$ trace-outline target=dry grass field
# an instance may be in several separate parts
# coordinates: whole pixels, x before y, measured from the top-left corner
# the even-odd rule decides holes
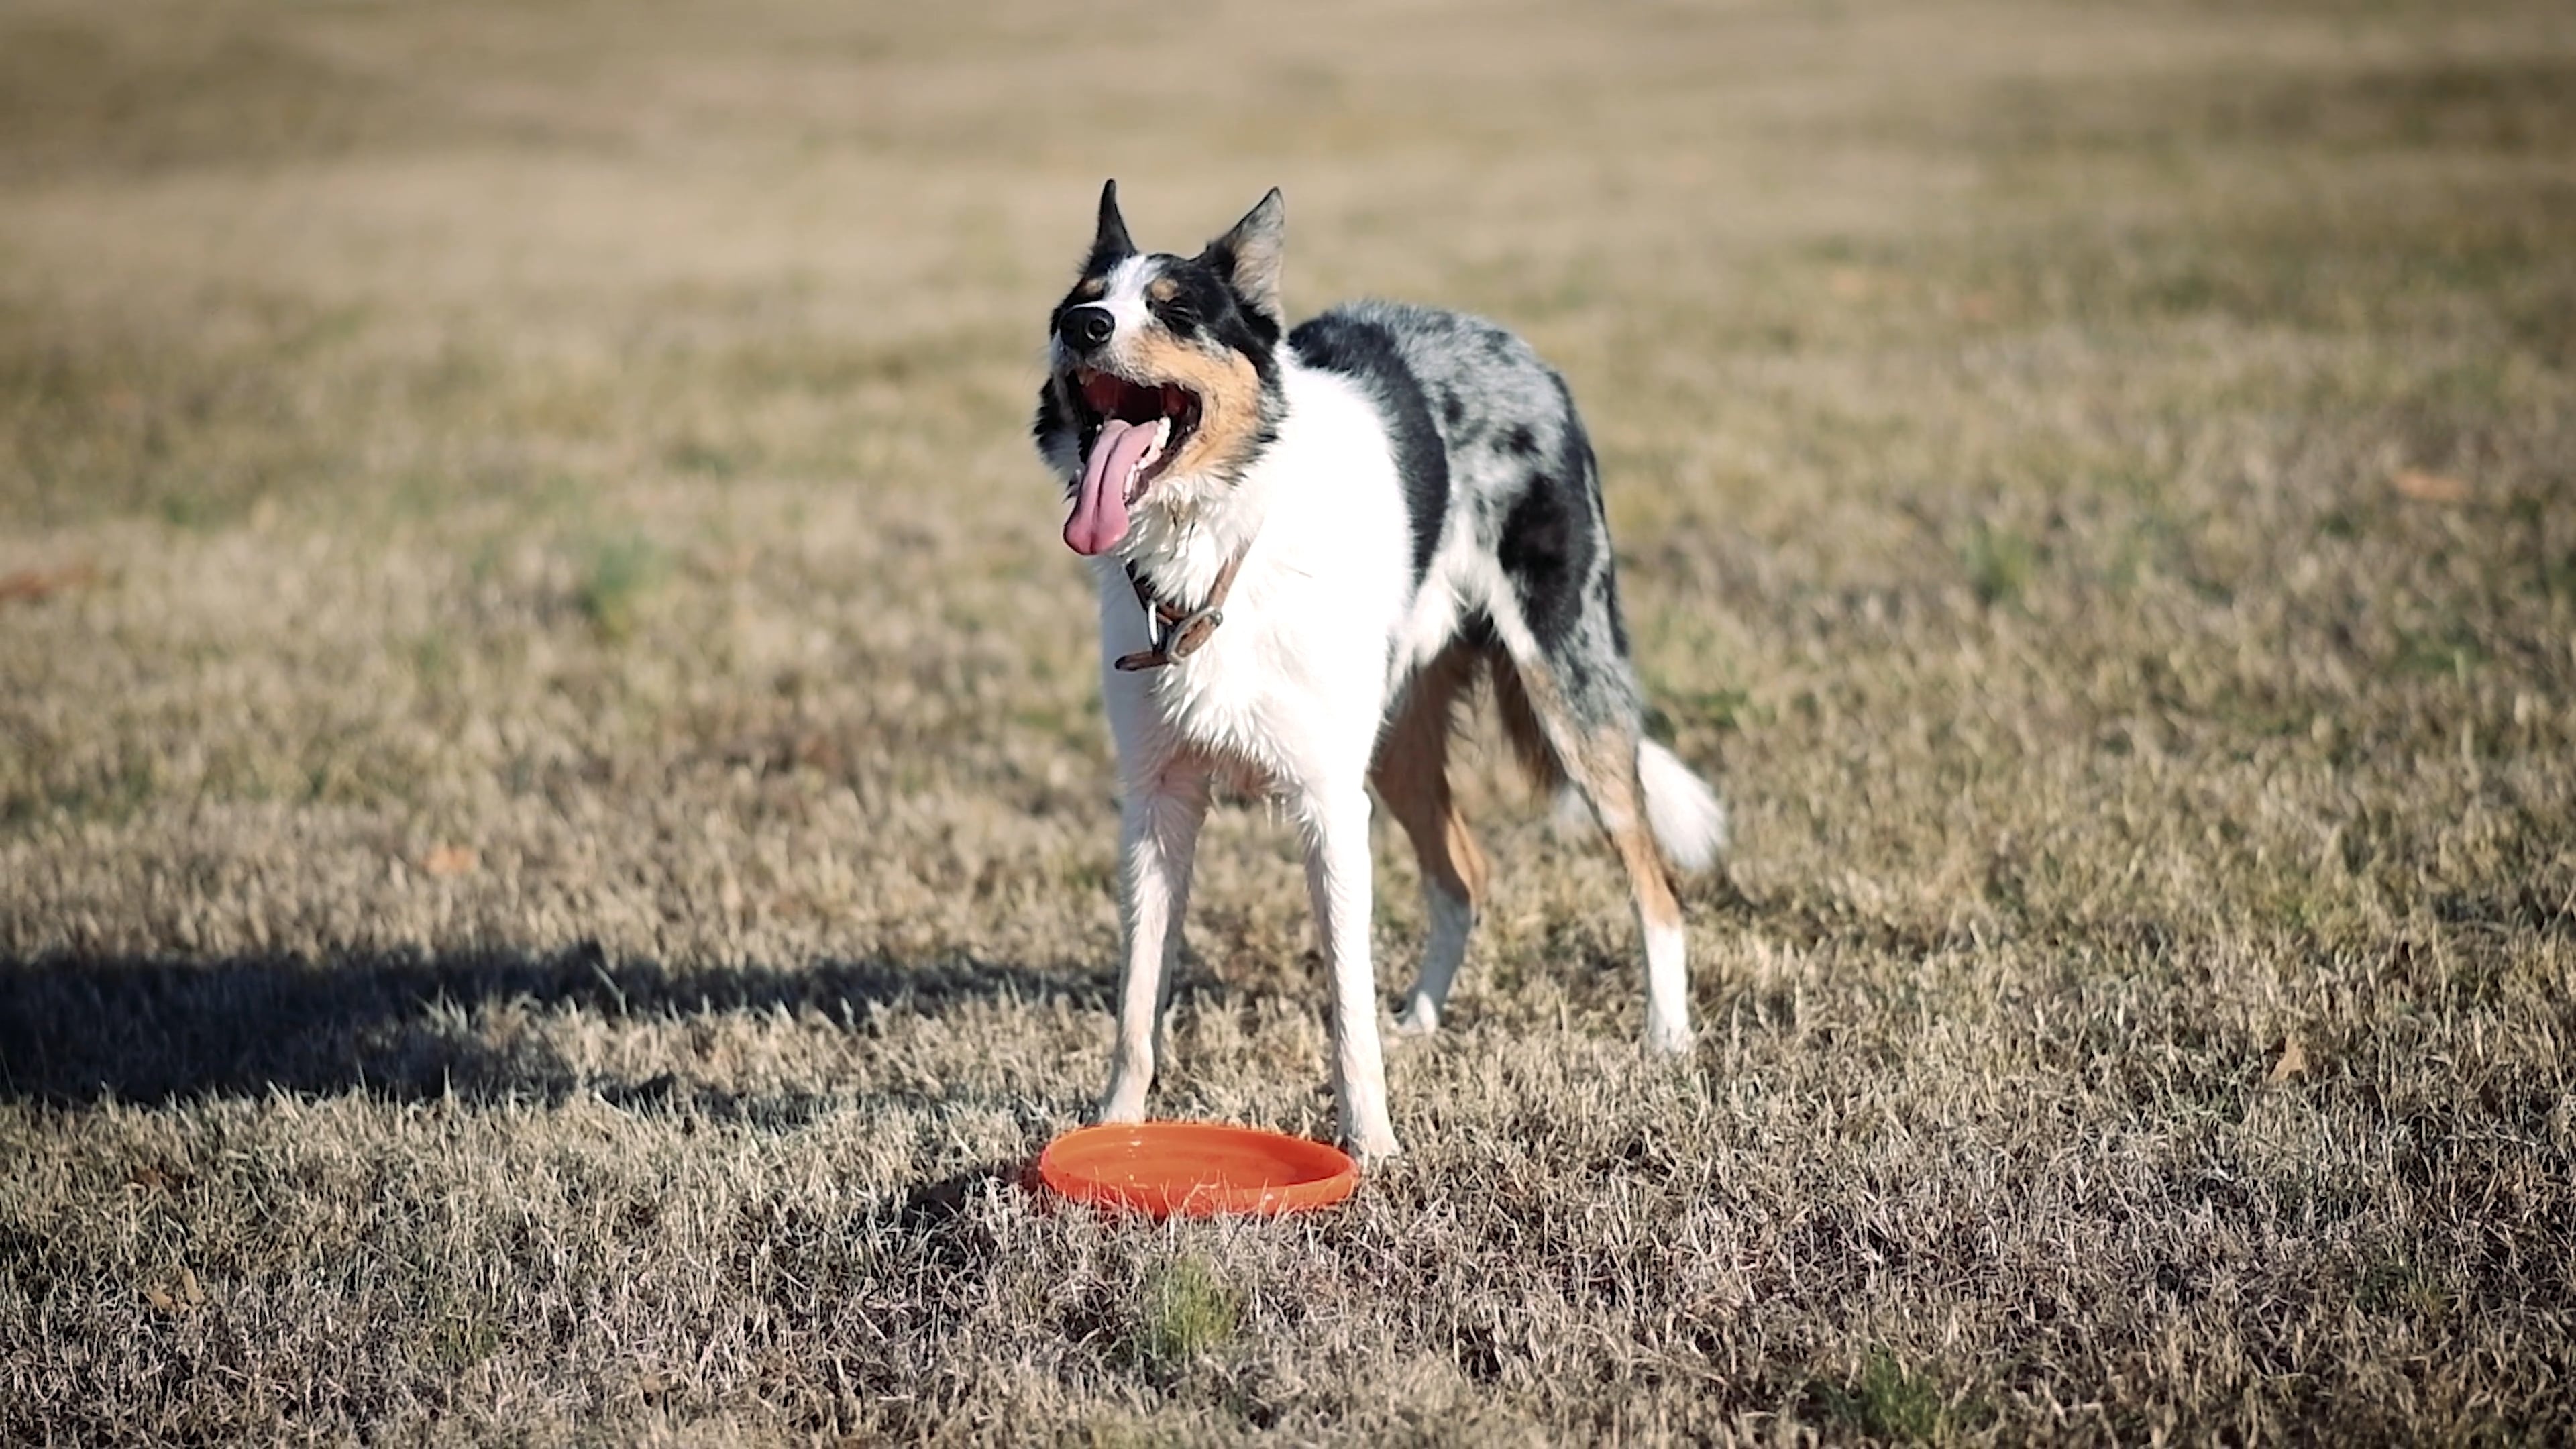
[[[2566,1442],[2576,1422],[2576,9],[2529,5],[1802,3],[1306,7],[184,3],[0,2],[0,1442],[1299,1441]],[[1470,802],[1500,891],[1440,1037],[1393,1049],[1400,1161],[1315,1220],[1164,1227],[1049,1210],[1013,1174],[1103,1083],[1116,930],[1111,790],[1086,583],[1025,433],[1045,322],[1113,174],[1147,243],[1186,249],[1283,185],[1292,312],[1365,291],[1478,309],[1526,331],[1570,375],[1603,453],[1632,626],[1662,732],[1732,798],[1739,848],[1688,896],[1701,1044],[1679,1068],[1638,1055],[1641,971],[1608,853],[1552,826],[1483,742]],[[1159,1111],[1327,1132],[1321,996],[1291,830],[1255,807],[1211,823]],[[1423,934],[1410,855],[1382,821],[1378,948],[1391,997]]]

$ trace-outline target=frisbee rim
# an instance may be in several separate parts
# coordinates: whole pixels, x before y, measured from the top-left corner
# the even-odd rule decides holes
[[[1050,1141],[1037,1159],[1037,1177],[1060,1198],[1093,1206],[1131,1210],[1153,1217],[1275,1216],[1315,1210],[1341,1203],[1357,1188],[1360,1167],[1351,1156],[1332,1144],[1243,1124],[1161,1120],[1136,1123],[1102,1123],[1070,1129]],[[1234,1187],[1189,1172],[1191,1146],[1215,1141],[1254,1146],[1292,1172],[1312,1169],[1317,1173],[1290,1182]],[[1153,1174],[1143,1182],[1093,1175],[1075,1161],[1085,1150],[1121,1147],[1142,1158]]]

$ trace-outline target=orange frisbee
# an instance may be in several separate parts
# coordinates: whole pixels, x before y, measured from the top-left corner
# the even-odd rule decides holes
[[[1329,1206],[1350,1196],[1358,1181],[1358,1165],[1338,1148],[1298,1137],[1242,1126],[1162,1121],[1128,1125],[1106,1124],[1068,1131],[1051,1142],[1038,1159],[1038,1174],[1048,1187],[1067,1199],[1099,1206],[1130,1208],[1156,1218],[1229,1214],[1274,1215]]]

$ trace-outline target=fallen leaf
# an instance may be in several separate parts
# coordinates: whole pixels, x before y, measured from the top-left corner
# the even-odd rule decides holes
[[[179,1283],[180,1295],[190,1306],[201,1305],[206,1301],[206,1296],[197,1277],[189,1266],[182,1265],[179,1271]]]
[[[147,1165],[131,1170],[125,1182],[129,1189],[145,1192],[167,1190],[170,1179],[158,1169]]]
[[[1957,304],[1957,315],[1963,320],[1971,322],[1983,322],[1992,320],[1997,310],[1997,300],[1991,292],[1974,292],[1961,297]]]
[[[157,1286],[147,1286],[144,1290],[144,1295],[147,1301],[154,1309],[166,1313],[176,1313],[177,1305],[170,1295]]]
[[[2294,1035],[2286,1038],[2278,1058],[2268,1074],[2267,1081],[2275,1084],[2283,1082],[2307,1070],[2308,1060],[2301,1041]]]
[[[1873,289],[1872,278],[1859,268],[1836,268],[1828,277],[1828,288],[1838,300],[1856,301],[1866,298]]]
[[[421,864],[426,873],[435,878],[446,879],[473,873],[479,868],[479,854],[474,848],[450,844],[441,844],[428,851]]]
[[[2468,502],[2472,494],[2468,484],[2455,476],[2411,468],[2399,471],[2392,480],[2392,486],[2402,496],[2417,501],[2445,505],[2455,505]]]
[[[639,1390],[645,1395],[652,1396],[667,1393],[673,1386],[672,1380],[666,1375],[657,1371],[651,1371],[642,1375],[637,1382]]]
[[[93,581],[96,571],[85,562],[52,569],[32,569],[0,576],[0,602],[37,602]]]

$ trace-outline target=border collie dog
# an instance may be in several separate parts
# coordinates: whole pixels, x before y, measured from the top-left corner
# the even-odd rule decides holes
[[[1049,363],[1033,433],[1072,501],[1062,536],[1098,573],[1105,705],[1119,755],[1125,956],[1104,1122],[1143,1119],[1202,821],[1217,782],[1273,795],[1302,825],[1309,890],[1333,995],[1329,1019],[1340,1138],[1364,1159],[1393,1155],[1371,954],[1371,785],[1418,852],[1430,925],[1427,949],[1397,1029],[1433,1030],[1471,934],[1488,872],[1444,778],[1455,708],[1483,673],[1522,761],[1547,785],[1570,785],[1588,804],[1629,875],[1644,943],[1648,1047],[1688,1048],[1684,937],[1673,868],[1705,869],[1725,842],[1726,814],[1711,788],[1641,732],[1641,700],[1620,612],[1595,457],[1563,379],[1514,334],[1473,316],[1385,302],[1354,302],[1286,329],[1279,295],[1285,207],[1277,189],[1194,257],[1140,252],[1131,241],[1111,182],[1103,189],[1089,261],[1050,319]]]

